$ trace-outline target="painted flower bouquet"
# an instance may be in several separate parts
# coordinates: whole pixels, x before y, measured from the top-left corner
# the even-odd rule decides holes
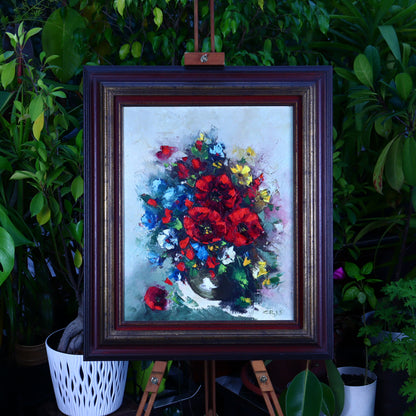
[[[144,212],[140,225],[148,229],[147,258],[153,267],[169,266],[164,285],[150,283],[144,298],[146,305],[153,311],[167,310],[174,305],[197,304],[202,301],[217,301],[221,307],[237,313],[245,313],[249,307],[255,307],[260,303],[264,291],[279,284],[280,280],[276,250],[269,238],[279,227],[280,221],[277,215],[278,207],[273,202],[273,197],[268,190],[261,186],[264,181],[263,174],[255,169],[256,154],[252,149],[233,149],[233,159],[227,157],[224,144],[202,132],[191,145],[183,150],[163,144],[155,154],[155,162],[163,165],[162,174],[149,179],[148,192],[140,195],[144,206]]]

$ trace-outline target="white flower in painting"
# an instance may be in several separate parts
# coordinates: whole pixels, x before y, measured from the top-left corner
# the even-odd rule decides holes
[[[236,254],[233,246],[232,246],[225,249],[219,258],[220,261],[225,265],[227,265],[234,262]]]
[[[177,238],[173,229],[166,229],[160,233],[157,237],[157,241],[160,247],[165,249],[167,250],[171,250],[175,248],[176,245],[177,247],[178,242]]]

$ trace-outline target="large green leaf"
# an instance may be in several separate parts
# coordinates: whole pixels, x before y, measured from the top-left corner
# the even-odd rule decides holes
[[[408,73],[404,72],[396,75],[395,80],[397,91],[400,97],[404,100],[406,100],[412,91],[413,89],[413,82],[411,77]]]
[[[394,142],[395,138],[388,143],[382,151],[377,160],[376,165],[373,172],[373,184],[377,192],[382,193],[383,183],[383,173],[387,155],[389,151],[390,148]]]
[[[292,381],[289,386],[286,397],[286,416],[319,416],[321,409],[323,394],[321,384],[315,375],[310,370],[305,370],[298,374]]]
[[[323,414],[327,416],[333,416],[335,413],[335,399],[334,394],[329,386],[323,383],[321,383],[322,390],[323,394],[322,408],[321,409]]]
[[[397,35],[395,30],[393,26],[389,25],[385,25],[383,26],[379,26],[379,29],[382,35],[389,47],[395,58],[400,62],[401,62],[401,54],[400,47]]]
[[[338,370],[332,360],[326,360],[325,363],[329,384],[330,387],[334,395],[335,401],[335,411],[334,416],[340,416],[343,410],[344,406],[344,398],[345,394],[344,383],[340,374]]]
[[[81,66],[83,58],[83,52],[77,46],[76,35],[86,27],[82,16],[78,12],[68,7],[58,9],[52,13],[46,22],[42,34],[42,45],[44,50],[48,56],[55,55],[59,57],[53,62],[57,67],[54,72],[61,82],[67,82]]]
[[[370,62],[365,54],[360,54],[355,58],[353,66],[354,72],[359,81],[363,84],[369,88],[373,88],[373,69]]]
[[[416,186],[416,140],[412,137],[406,137],[404,141],[403,148],[403,166],[404,178],[407,183],[412,186]]]
[[[399,191],[404,183],[403,165],[402,157],[403,153],[402,149],[403,147],[403,142],[398,138],[394,140],[394,141],[388,153],[386,158],[385,169],[385,176],[389,184],[394,190]]]
[[[0,287],[10,274],[13,269],[14,265],[15,246],[12,238],[8,232],[4,228],[0,227],[0,264],[1,268],[0,273]]]

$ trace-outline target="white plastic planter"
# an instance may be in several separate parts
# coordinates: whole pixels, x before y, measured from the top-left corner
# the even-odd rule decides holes
[[[63,330],[59,330],[49,336],[45,342],[52,381],[56,400],[59,410],[63,413],[70,416],[104,416],[116,411],[121,406],[123,399],[128,367],[128,361],[84,361],[82,355],[77,355],[62,353],[51,348],[48,342],[53,335]]]
[[[372,383],[360,386],[349,386],[345,385],[344,388],[345,393],[344,408],[341,416],[374,416],[376,392],[377,377],[372,371],[368,371],[368,377],[374,380]],[[346,374],[361,375],[365,373],[365,369],[358,367],[340,367],[338,369],[340,374]]]

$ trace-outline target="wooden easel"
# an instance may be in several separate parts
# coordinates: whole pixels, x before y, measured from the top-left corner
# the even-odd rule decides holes
[[[224,66],[225,62],[225,54],[222,52],[215,52],[215,29],[214,6],[214,0],[210,0],[210,30],[211,52],[199,52],[199,25],[198,0],[194,0],[194,52],[185,53],[184,58],[185,66]],[[263,361],[250,361],[260,388],[270,416],[284,416]],[[139,405],[136,416],[142,416],[145,409],[144,416],[149,416],[155,401],[157,393],[167,365],[167,361],[156,361],[154,365],[145,390]],[[216,416],[216,390],[215,361],[204,361],[205,404],[205,416]]]
[[[263,396],[266,406],[270,416],[284,416],[269,376],[263,361],[257,360],[251,362],[252,367]],[[167,361],[156,361],[154,365],[145,390],[139,405],[136,415],[137,416],[149,416],[154,404],[160,384],[167,366]],[[216,416],[216,388],[215,365],[215,361],[204,361],[205,404],[205,416]]]
[[[214,0],[210,0],[210,36],[211,52],[202,52],[198,51],[199,47],[199,25],[198,0],[194,0],[194,52],[185,53],[184,58],[184,62],[185,66],[224,66],[225,62],[225,54],[222,52],[215,52],[215,33],[214,4]]]

